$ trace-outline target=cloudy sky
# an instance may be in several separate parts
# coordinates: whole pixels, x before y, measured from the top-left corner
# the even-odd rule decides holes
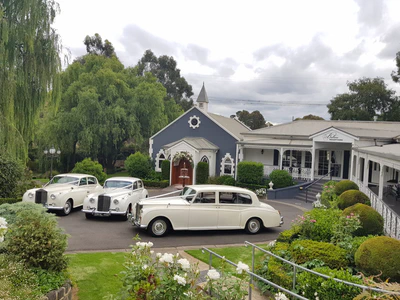
[[[347,91],[346,82],[363,77],[382,77],[400,96],[400,85],[392,82],[390,75],[395,68],[395,55],[400,49],[400,0],[295,0],[225,1],[219,0],[183,1],[83,0],[58,0],[62,12],[57,16],[55,26],[61,36],[64,47],[70,50],[72,58],[85,54],[84,37],[97,33],[114,44],[117,55],[125,66],[134,66],[142,56],[146,49],[151,49],[157,56],[166,55],[174,57],[182,74],[192,86],[195,100],[204,81],[210,102],[209,111],[227,116],[243,109],[250,111],[259,110],[267,120],[276,123],[289,122],[292,118],[301,117],[310,113],[329,119],[326,106],[334,96]]]

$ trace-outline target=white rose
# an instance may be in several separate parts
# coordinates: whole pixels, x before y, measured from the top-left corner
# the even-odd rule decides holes
[[[178,284],[184,285],[186,284],[186,280],[185,278],[178,275],[174,275],[174,280],[178,282]]]
[[[177,262],[182,266],[180,267],[184,270],[186,270],[190,269],[190,264],[188,260],[183,258],[184,259],[179,259]]]
[[[243,263],[240,260],[238,264],[238,265],[236,269],[236,270],[238,274],[242,274],[243,270],[244,271],[248,272],[249,271],[249,267],[248,265]]]
[[[220,276],[219,272],[214,269],[212,269],[208,271],[206,277],[208,277],[208,279],[212,280],[216,280],[220,278]]]

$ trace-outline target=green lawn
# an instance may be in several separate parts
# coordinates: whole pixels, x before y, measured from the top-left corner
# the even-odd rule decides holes
[[[252,247],[238,246],[240,247],[216,248],[210,248],[208,249],[222,256],[236,264],[240,261],[250,266],[251,270],[252,262]],[[202,250],[188,250],[184,252],[186,252],[192,256],[208,264],[210,255],[207,251],[202,252]],[[262,251],[255,249],[255,267],[260,263],[264,254]],[[212,259],[212,263],[213,267],[217,269],[220,268],[221,261],[222,260],[213,255]],[[256,245],[262,248],[266,248],[268,244],[263,244],[261,245]],[[229,269],[227,270],[233,271],[235,268],[229,265]]]
[[[73,281],[78,287],[78,298],[84,300],[96,300],[101,299],[108,294],[116,295],[120,289],[122,285],[117,275],[124,269],[123,266],[125,259],[126,252],[100,252],[98,253],[87,253],[69,254],[68,257],[70,258],[69,269]]]

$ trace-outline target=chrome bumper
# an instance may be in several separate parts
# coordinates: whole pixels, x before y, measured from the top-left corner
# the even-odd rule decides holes
[[[284,224],[283,215],[282,217],[281,215],[280,220],[279,226],[283,225]]]
[[[82,209],[81,211],[85,213],[89,213],[96,216],[103,216],[120,215],[125,215],[126,212],[108,211],[98,211],[93,209],[93,210]]]
[[[143,229],[146,229],[147,227],[147,225],[141,224],[136,220],[132,219],[132,224],[136,227]]]

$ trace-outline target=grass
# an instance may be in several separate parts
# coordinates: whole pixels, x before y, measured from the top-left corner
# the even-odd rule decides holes
[[[88,300],[98,300],[109,294],[116,295],[122,286],[122,283],[117,275],[124,269],[123,265],[125,258],[126,252],[100,252],[98,253],[87,253],[69,254],[68,257],[70,258],[69,269],[73,282],[78,286],[78,295],[79,299]]]
[[[252,247],[238,246],[240,247],[216,248],[210,248],[210,250],[222,256],[236,264],[240,261],[250,266],[251,269],[252,263]],[[206,251],[202,252],[202,250],[186,250],[185,252],[198,259],[199,260],[209,264],[209,260],[210,254]],[[256,249],[255,252],[255,268],[261,262],[264,255],[264,253]],[[222,260],[213,255],[212,260],[212,266],[217,269],[219,269],[221,265]],[[228,272],[229,271],[234,271],[235,268],[230,265],[226,268]],[[267,248],[267,244],[260,245],[256,245],[264,249]]]

